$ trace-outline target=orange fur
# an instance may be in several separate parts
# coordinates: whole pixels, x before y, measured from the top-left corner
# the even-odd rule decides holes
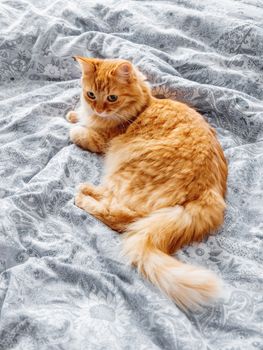
[[[95,152],[105,152],[105,175],[101,185],[96,187],[90,184],[82,184],[75,199],[76,205],[95,216],[115,230],[125,232],[123,252],[130,262],[138,267],[139,271],[177,302],[182,307],[193,307],[217,295],[219,283],[212,273],[180,262],[168,255],[194,241],[199,241],[222,224],[225,206],[224,197],[226,189],[227,165],[220,145],[215,136],[215,132],[205,121],[201,115],[186,105],[172,100],[160,100],[153,97],[141,73],[126,60],[105,60],[76,57],[82,68],[82,114],[86,114],[86,126],[75,126],[71,131],[71,140],[83,148]],[[108,95],[117,95],[117,100],[113,102],[106,101]],[[94,100],[87,97],[87,91],[92,91],[95,96]],[[76,117],[75,112],[71,112],[71,121],[75,123]]]

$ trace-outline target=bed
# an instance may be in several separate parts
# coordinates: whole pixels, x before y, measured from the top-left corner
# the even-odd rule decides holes
[[[213,0],[135,1],[25,0],[1,0],[0,8],[0,350],[14,349],[19,350],[116,350],[120,349],[215,350],[263,349],[263,276],[262,272],[263,202],[263,5],[261,0]],[[74,192],[77,184],[87,181],[97,184],[101,178],[103,161],[102,157],[82,150],[69,142],[69,124],[65,118],[66,113],[78,104],[80,92],[80,69],[72,59],[73,55],[130,59],[147,77],[156,97],[180,100],[196,108],[216,130],[229,164],[227,207],[224,225],[217,233],[200,243],[186,247],[175,255],[183,261],[202,266],[215,272],[224,282],[224,292],[219,300],[194,312],[184,312],[142,277],[119,256],[121,237],[94,218],[74,205]]]

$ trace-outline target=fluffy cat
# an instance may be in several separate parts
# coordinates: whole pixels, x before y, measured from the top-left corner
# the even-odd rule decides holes
[[[82,85],[81,108],[78,112],[69,112],[67,118],[74,123],[81,119],[85,120],[84,124],[73,127],[70,132],[71,141],[90,152],[105,153],[105,175],[101,184],[97,186],[87,183],[81,185],[75,199],[76,205],[99,219],[113,229],[123,233],[123,253],[139,271],[177,303],[181,308],[192,308],[218,295],[220,282],[210,271],[183,263],[168,255],[192,242],[199,241],[222,224],[224,218],[227,166],[223,152],[213,129],[205,121],[199,113],[182,103],[166,99],[157,99],[153,97],[144,77],[129,61],[95,59],[76,56],[82,70]]]

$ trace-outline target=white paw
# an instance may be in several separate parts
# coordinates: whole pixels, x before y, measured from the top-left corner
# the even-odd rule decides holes
[[[66,116],[66,118],[69,122],[73,123],[77,123],[79,119],[78,116],[78,114],[74,111],[69,111]]]
[[[85,128],[81,126],[77,126],[73,127],[70,131],[70,140],[74,143],[78,145],[78,143],[79,145],[83,136],[83,132],[85,131]]]

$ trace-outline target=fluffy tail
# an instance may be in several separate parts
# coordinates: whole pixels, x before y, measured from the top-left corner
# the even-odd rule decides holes
[[[202,239],[205,234],[219,226],[222,222],[225,205],[223,198],[216,192],[210,190],[197,200],[189,203],[184,206],[177,206],[160,209],[145,217],[129,225],[127,231],[124,235],[124,240],[123,253],[129,260],[132,264],[136,265],[139,271],[177,303],[181,308],[193,308],[208,301],[210,299],[218,296],[220,289],[220,282],[210,271],[183,263],[168,255],[171,252],[178,249],[184,245]]]

